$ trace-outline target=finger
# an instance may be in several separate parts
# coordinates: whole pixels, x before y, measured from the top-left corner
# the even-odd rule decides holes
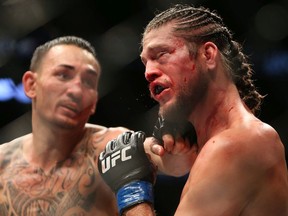
[[[164,150],[163,146],[155,143],[156,144],[152,144],[151,147],[151,152],[159,156],[163,156],[165,154],[165,150]]]
[[[190,150],[191,146],[188,139],[184,139],[181,137],[177,137],[176,141],[175,142],[174,147],[171,152],[171,153],[176,154],[184,154],[188,152]]]
[[[164,134],[162,137],[163,142],[164,144],[163,143],[164,148],[167,152],[171,152],[173,150],[175,142],[174,137],[170,134]]]

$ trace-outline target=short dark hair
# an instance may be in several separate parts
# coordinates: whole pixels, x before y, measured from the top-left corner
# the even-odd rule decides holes
[[[84,39],[79,37],[73,36],[62,36],[64,37],[59,37],[49,41],[37,47],[34,52],[31,61],[30,65],[30,69],[31,71],[35,71],[39,66],[43,58],[48,51],[53,47],[59,45],[74,45],[83,49],[87,51],[93,55],[95,57],[96,61],[98,61],[94,47],[87,41]]]

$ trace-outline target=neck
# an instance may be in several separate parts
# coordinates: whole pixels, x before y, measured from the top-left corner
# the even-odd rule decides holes
[[[209,92],[203,100],[197,105],[193,111],[190,116],[190,120],[194,126],[197,134],[198,142],[199,147],[202,148],[205,143],[212,137],[226,129],[229,128],[236,119],[239,120],[240,112],[248,112],[248,110],[242,101],[238,93],[237,89],[235,85],[231,83],[226,86],[225,88],[211,85],[211,88],[207,91]]]
[[[58,163],[63,161],[67,159],[71,154],[75,148],[79,143],[83,137],[85,133],[85,128],[77,129],[67,129],[51,127],[46,127],[43,123],[38,125],[36,122],[33,122],[32,133],[33,134],[29,142],[26,143],[23,148],[23,154],[27,161],[35,166],[41,167],[44,171],[53,169]]]

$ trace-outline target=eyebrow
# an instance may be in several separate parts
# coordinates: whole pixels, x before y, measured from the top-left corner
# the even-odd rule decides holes
[[[157,44],[149,46],[146,48],[147,53],[151,52],[155,52],[163,50],[168,50],[170,46],[166,44],[160,43],[162,44]],[[143,51],[143,49],[141,53],[142,55]]]
[[[145,53],[145,55],[147,55],[155,53],[166,50],[170,51],[169,50],[172,48],[170,47],[166,44],[155,44],[157,45],[152,45],[147,47]],[[143,59],[144,59],[143,56],[143,49],[142,52],[140,54],[140,58]]]
[[[56,67],[62,67],[72,70],[76,69],[74,68],[76,67],[69,65],[65,64],[61,64]]]
[[[86,70],[84,71],[92,75],[97,77],[98,75],[99,77],[99,73],[95,70],[89,68]],[[65,64],[61,64],[56,67],[62,67],[66,68],[70,70],[75,70],[75,67],[71,65]]]

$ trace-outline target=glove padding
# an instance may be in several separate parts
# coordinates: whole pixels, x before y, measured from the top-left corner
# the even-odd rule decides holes
[[[139,131],[134,133],[130,132],[125,132],[112,141],[108,142],[104,151],[100,153],[98,160],[98,167],[100,174],[104,180],[116,194],[119,215],[122,215],[124,211],[134,205],[144,202],[154,205],[153,186],[156,176],[156,171],[147,156],[144,149],[144,141],[146,137],[144,132]]]
[[[115,193],[123,186],[133,181],[137,180],[141,180],[149,182],[152,184],[154,184],[156,176],[156,172],[153,165],[148,158],[145,152],[144,147],[144,141],[146,137],[145,133],[140,131],[134,133],[129,131],[130,132],[125,132],[112,141],[108,142],[104,151],[100,153],[98,160],[98,168],[101,175],[104,180],[110,187]]]
[[[175,139],[178,135],[184,139],[188,139],[190,144],[192,145],[196,143],[197,143],[197,137],[196,132],[193,125],[188,121],[184,123],[176,123],[165,120],[163,116],[159,115],[155,124],[152,134],[152,136],[158,140],[163,146],[163,140],[162,138],[164,134],[169,134],[173,136]]]

